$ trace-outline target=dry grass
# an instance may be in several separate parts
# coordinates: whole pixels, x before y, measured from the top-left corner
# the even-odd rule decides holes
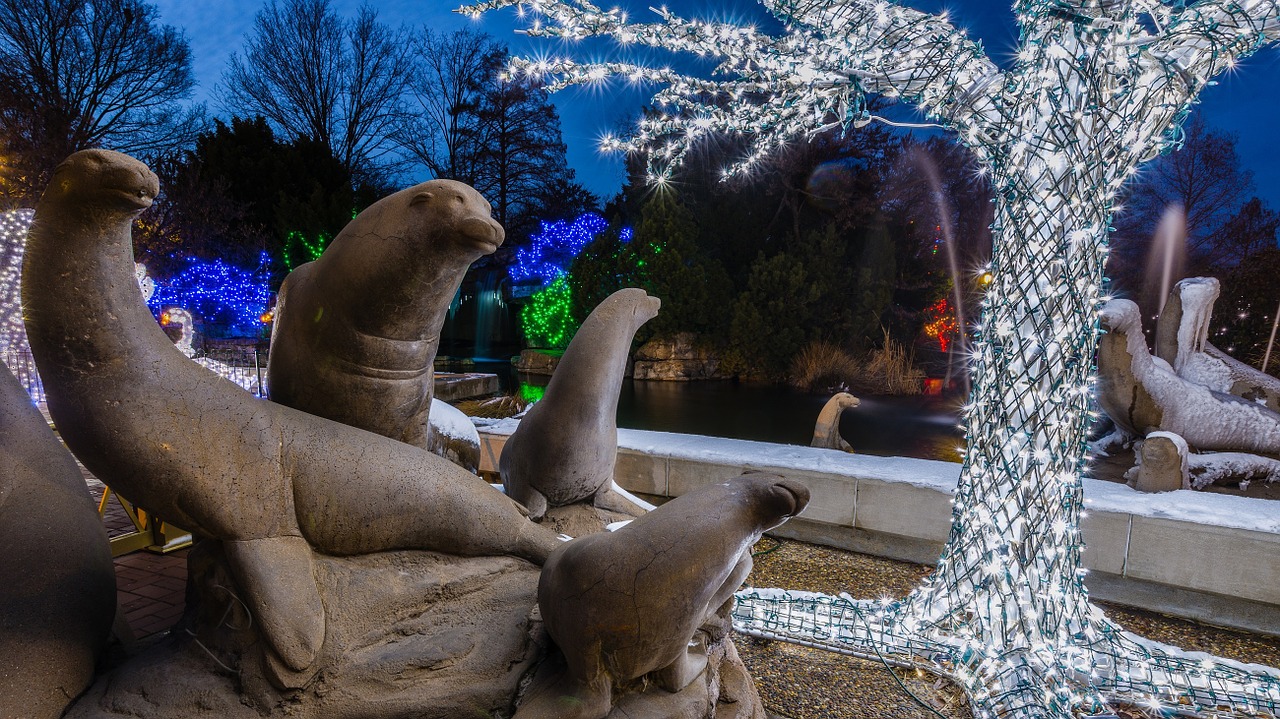
[[[513,416],[524,410],[528,406],[529,402],[516,395],[505,395],[484,399],[465,400],[457,403],[456,408],[468,416],[495,419],[500,419]]]
[[[867,356],[859,378],[857,389],[877,394],[908,395],[921,394],[924,372],[915,367],[913,352],[910,352],[899,343],[891,339],[886,329],[883,343],[880,349],[872,351]]]
[[[857,382],[860,371],[857,361],[840,347],[829,342],[815,341],[808,345],[791,360],[790,375],[792,384],[803,391],[818,393],[830,393],[843,390]]]

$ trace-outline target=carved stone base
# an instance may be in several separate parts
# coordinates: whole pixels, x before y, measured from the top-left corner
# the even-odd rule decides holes
[[[607,714],[607,719],[764,719],[766,715],[757,690],[733,643],[721,629],[706,625],[695,637],[695,641],[707,657],[707,669],[680,692],[671,693],[661,688],[655,683],[643,681],[615,693],[613,709]],[[522,698],[533,697],[554,687],[565,671],[564,658],[544,634],[539,641],[547,647],[546,658],[537,668],[532,680],[522,693]]]
[[[227,571],[218,542],[202,542],[189,557],[188,611],[170,639],[139,654],[103,676],[66,716],[71,717],[136,717],[140,719],[183,719],[194,716],[245,717],[279,716],[385,719],[508,715],[520,680],[541,651],[532,640],[538,626],[531,620],[539,569],[514,558],[461,558],[426,552],[395,552],[349,558],[317,557],[316,576],[323,593],[327,625],[324,646],[314,678],[300,691],[280,691],[273,686],[264,670],[263,645]]]

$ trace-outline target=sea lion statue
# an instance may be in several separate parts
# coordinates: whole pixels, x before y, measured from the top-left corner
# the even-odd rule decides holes
[[[0,717],[60,718],[68,704],[88,686],[107,643],[116,609],[115,575],[106,532],[97,515],[81,472],[6,366],[0,362],[0,548],[0,579],[7,589],[0,593]]]
[[[1115,423],[1132,437],[1143,437],[1156,430],[1178,434],[1195,450],[1235,450],[1280,457],[1280,415],[1257,403],[1210,389],[1177,376],[1167,362],[1150,354],[1142,332],[1140,312],[1136,304],[1129,300],[1117,299],[1106,303],[1100,312],[1100,320],[1106,332],[1100,339],[1098,349],[1098,402]]]
[[[810,446],[815,447],[841,450],[847,452],[853,452],[853,448],[839,435],[839,427],[840,419],[844,410],[859,406],[861,401],[856,397],[846,392],[838,392],[831,397],[821,410],[816,422]]]
[[[67,446],[93,474],[138,505],[203,538],[219,539],[238,593],[262,638],[267,673],[280,688],[303,687],[319,670],[313,665],[325,641],[326,612],[313,570],[313,551],[342,557],[402,549],[436,550],[462,556],[512,555],[540,564],[559,542],[552,531],[527,520],[517,505],[474,476],[425,450],[256,397],[185,358],[168,338],[142,302],[134,272],[130,225],[158,194],[158,179],[144,164],[124,154],[100,150],[79,151],[59,165],[37,207],[23,266],[23,301],[31,347],[48,395],[48,408]]]
[[[559,678],[531,688],[514,719],[601,719],[610,713],[616,691],[647,675],[666,692],[680,692],[705,669],[706,657],[688,649],[696,631],[731,599],[752,568],[750,549],[763,533],[799,513],[809,501],[809,490],[799,482],[772,474],[750,473],[682,495],[611,533],[594,534],[565,544],[549,557],[539,582],[538,601],[547,630],[565,657],[567,669]]]
[[[431,180],[389,195],[365,209],[342,230],[318,259],[292,270],[278,295],[267,374],[271,401],[428,449],[428,420],[434,392],[433,365],[448,309],[471,263],[495,251],[504,241],[504,230],[491,216],[491,205],[472,187],[452,180]]]
[[[613,293],[591,312],[571,341],[560,360],[542,398],[530,408],[504,446],[499,462],[500,474],[508,495],[528,508],[531,519],[540,520],[549,508],[591,500],[595,506],[634,516],[643,511],[611,489],[617,450],[617,405],[631,341],[639,327],[657,315],[661,302],[639,288],[626,288]]]

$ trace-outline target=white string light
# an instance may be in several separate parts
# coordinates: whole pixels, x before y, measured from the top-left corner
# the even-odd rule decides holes
[[[660,113],[641,120],[632,137],[606,137],[603,148],[646,154],[651,181],[664,182],[696,141],[714,132],[741,135],[750,149],[725,175],[744,172],[792,137],[869,123],[865,93],[902,98],[957,134],[989,171],[995,196],[994,255],[972,362],[973,395],[964,412],[969,443],[954,504],[952,531],[933,576],[904,600],[894,604],[773,594],[740,596],[739,626],[776,625],[768,631],[889,656],[950,675],[967,689],[979,718],[1108,715],[1112,703],[1227,714],[1233,711],[1280,714],[1280,672],[1183,654],[1121,631],[1089,603],[1081,560],[1082,468],[1107,239],[1116,191],[1141,163],[1177,143],[1182,119],[1209,80],[1280,35],[1280,0],[1213,0],[1165,5],[1154,0],[1018,0],[1014,8],[1022,35],[1016,61],[1003,71],[942,15],[931,15],[877,0],[761,0],[785,25],[779,36],[730,24],[686,20],[659,9],[656,23],[631,23],[621,10],[602,10],[583,0],[488,0],[460,11],[473,15],[519,4],[532,36],[570,39],[592,36],[721,59],[709,79],[624,62],[582,63],[571,59],[515,60],[509,72],[546,78],[550,90],[617,77],[663,85],[652,97]],[[790,619],[825,601],[824,609],[792,627]]]

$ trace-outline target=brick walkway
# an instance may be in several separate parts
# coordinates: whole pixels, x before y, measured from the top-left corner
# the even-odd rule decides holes
[[[181,615],[185,605],[186,557],[189,550],[184,549],[166,554],[139,551],[118,557],[114,560],[117,583],[118,611],[123,614],[137,640],[169,629]],[[109,537],[117,537],[133,531],[133,525],[121,504],[112,496],[109,500],[103,519]],[[86,470],[81,467],[95,504],[100,500],[105,486]]]

